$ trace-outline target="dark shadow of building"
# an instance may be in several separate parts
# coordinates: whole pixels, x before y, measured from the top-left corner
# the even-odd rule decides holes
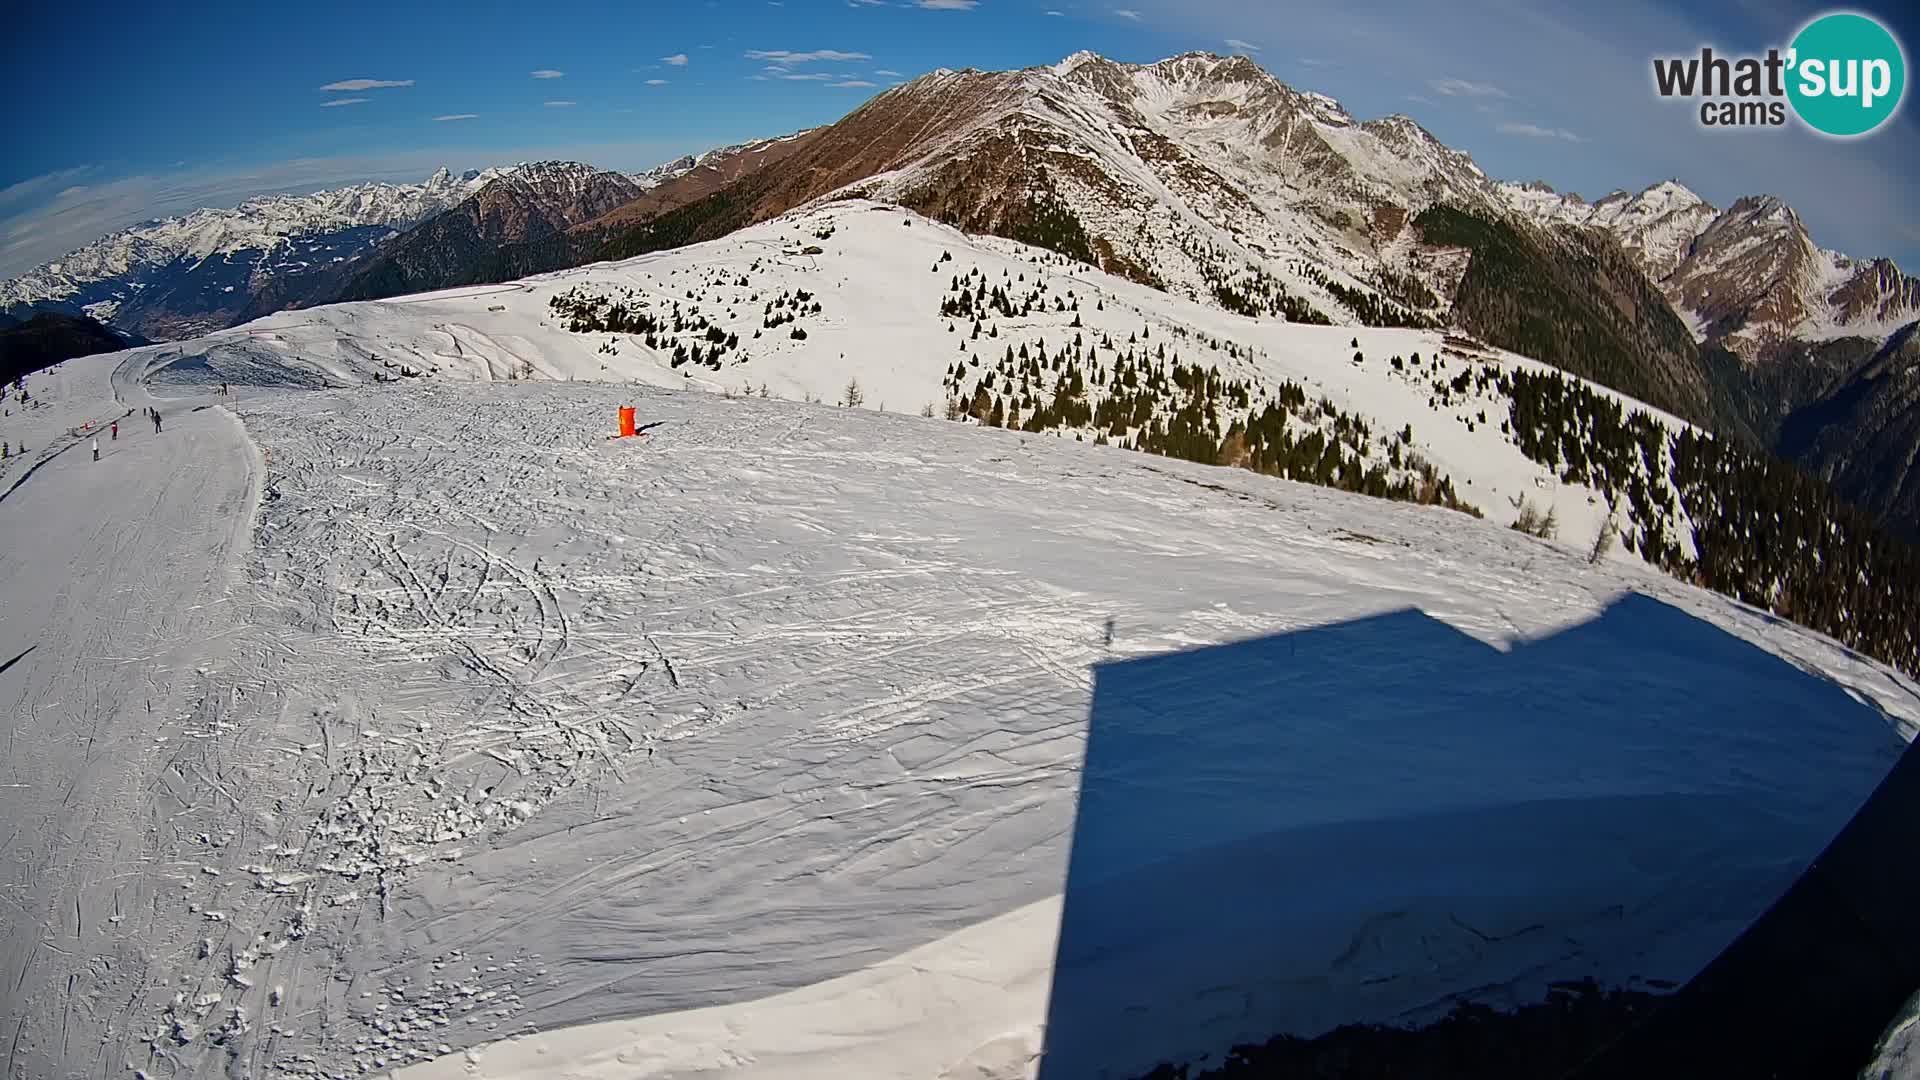
[[[1047,1079],[1141,1075],[1161,1062],[1216,1062],[1227,1047],[1285,1034],[1312,1038],[1347,1024],[1429,1024],[1468,1001],[1508,1010],[1545,1001],[1554,984],[1590,978],[1600,986],[1665,992],[1693,978],[1788,888],[1886,776],[1904,745],[1883,715],[1833,684],[1672,607],[1630,594],[1590,621],[1503,653],[1415,610],[1236,643],[1098,667],[1040,1075]]]

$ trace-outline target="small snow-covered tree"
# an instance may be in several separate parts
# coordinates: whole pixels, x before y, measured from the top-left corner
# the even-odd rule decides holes
[[[849,382],[844,389],[841,402],[843,406],[851,408],[859,407],[864,402],[864,395],[858,383],[856,378],[850,378]]]

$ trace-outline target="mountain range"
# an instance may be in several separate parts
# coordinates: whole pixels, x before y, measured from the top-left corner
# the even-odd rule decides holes
[[[1081,52],[1056,64],[1014,71],[939,70],[879,94],[833,125],[711,151],[632,176],[572,163],[543,162],[455,177],[443,171],[419,186],[369,185],[300,197],[276,197],[128,229],[0,287],[0,312],[77,308],[151,337],[176,337],[288,307],[500,280],[711,239],[819,199],[858,196],[903,206],[964,229],[1035,244],[1174,294],[1258,317],[1371,326],[1453,326],[1601,382],[1709,429],[1788,457],[1897,529],[1920,533],[1920,416],[1911,325],[1920,315],[1920,283],[1885,259],[1862,260],[1818,247],[1791,206],[1757,195],[1718,209],[1674,179],[1590,202],[1539,183],[1500,182],[1405,115],[1358,121],[1331,97],[1287,86],[1247,58],[1194,53],[1136,66]]]

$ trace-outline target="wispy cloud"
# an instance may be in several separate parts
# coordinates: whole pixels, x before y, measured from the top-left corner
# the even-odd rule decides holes
[[[668,84],[668,80],[659,78],[654,78],[645,80],[645,85],[652,86],[659,86]]]
[[[847,0],[848,6],[856,8],[863,7],[886,6],[888,0]]]
[[[1228,47],[1239,52],[1256,53],[1261,51],[1259,46],[1237,38],[1229,38],[1224,42]]]
[[[1130,9],[1114,9],[1113,14],[1119,17],[1135,21],[1140,21],[1142,17],[1141,13],[1136,10]]]
[[[322,86],[318,89],[327,92],[355,92],[375,89],[411,87],[416,84],[413,79],[397,80],[384,80],[360,78],[337,81]]]
[[[832,81],[842,77],[827,73],[798,73],[779,68],[767,68],[761,75],[754,77],[760,79],[776,79],[790,81],[810,81],[825,82]]]
[[[902,73],[898,71],[889,69],[876,69],[874,72],[875,76],[896,78],[902,77]]]
[[[828,84],[837,88],[872,88],[878,85],[872,82],[856,79],[849,79]]]
[[[555,79],[564,77],[565,72],[552,69],[541,69],[530,72],[531,78],[544,80],[549,79]]]
[[[771,50],[749,50],[744,54],[747,59],[765,61],[782,66],[788,66],[819,61],[859,61],[872,59],[871,55],[861,52],[824,49],[811,51]]]
[[[327,100],[320,103],[321,107],[333,107],[354,105],[365,103],[371,99],[360,97],[351,97],[347,98],[339,98]]]
[[[673,55],[662,57],[661,62],[671,66],[682,67],[687,66],[689,62],[689,58],[687,54],[683,53],[679,53]]]
[[[577,101],[567,100],[548,100],[543,103],[545,107],[554,108],[558,108],[573,107],[577,105]]]
[[[977,7],[979,0],[917,0],[916,6],[926,10],[948,10],[967,11]]]
[[[1043,13],[1047,16],[1056,17],[1064,17],[1064,12],[1057,10],[1048,10]]]
[[[31,200],[66,189],[76,181],[93,171],[95,166],[88,164],[57,170],[22,180],[0,189],[0,206]]]
[[[478,118],[479,114],[467,113],[461,113],[437,116],[432,119],[438,122],[449,122],[470,120]]]
[[[1574,142],[1585,141],[1578,135],[1563,128],[1548,128],[1529,123],[1515,122],[1504,122],[1496,126],[1497,131],[1503,134],[1537,138],[1554,138]]]
[[[1430,81],[1429,86],[1436,92],[1445,96],[1483,97],[1506,98],[1510,95],[1499,87],[1488,83],[1481,83],[1455,78],[1445,78]]]
[[[1417,94],[1410,94],[1405,97],[1409,101],[1431,106],[1435,104],[1431,99]]]

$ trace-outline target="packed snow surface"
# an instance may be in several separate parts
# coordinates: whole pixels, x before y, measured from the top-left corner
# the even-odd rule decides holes
[[[0,420],[30,453],[0,470],[0,701],[12,717],[0,805],[9,1076],[355,1076],[417,1066],[408,1076],[1022,1076],[1034,1072],[1047,1014],[1132,1006],[1084,990],[1150,967],[1167,979],[1157,1012],[1098,1065],[1120,1075],[1297,1024],[1424,1018],[1460,993],[1524,1001],[1557,978],[1681,982],[1789,883],[1865,797],[1920,722],[1910,682],[1820,636],[1648,571],[1472,518],[1077,442],[903,415],[937,393],[953,337],[924,312],[953,272],[935,253],[1034,275],[1024,253],[862,208],[811,256],[781,256],[791,222],[706,248],[501,287],[288,314],[203,340],[75,361],[27,380],[38,405]],[[870,386],[865,409],[664,389],[696,382],[639,347],[541,325],[549,294],[573,284],[619,281],[684,293],[705,259],[732,278],[758,258],[817,288],[827,309],[805,343],[783,339],[722,378],[829,396],[852,375]],[[1301,885],[1273,924],[1186,924],[1156,865],[1227,890],[1221,867],[1350,827],[1461,858],[1416,880],[1360,859],[1293,864]],[[1080,271],[1115,326],[1214,319],[1283,370],[1376,411],[1418,412],[1425,400],[1348,359],[1347,338],[1189,309]],[[1478,493],[1533,480],[1481,427],[1433,448]],[[1114,888],[1141,889],[1147,939],[1054,959],[1061,933],[1114,933]],[[1231,1006],[1198,982],[1235,942],[1263,962]],[[77,427],[125,416],[97,464]],[[1565,645],[1585,636],[1601,678],[1569,676]],[[609,440],[618,405],[637,407],[645,438]],[[1433,339],[1359,331],[1369,356]],[[1141,731],[1175,734],[1152,759],[1124,753]],[[371,384],[384,359],[442,373]],[[1312,680],[1287,682],[1292,649],[1315,659]],[[1544,845],[1513,821],[1558,822]],[[1326,649],[1378,627],[1369,647]],[[913,275],[879,255],[890,240]],[[549,378],[508,379],[518,361]]]

